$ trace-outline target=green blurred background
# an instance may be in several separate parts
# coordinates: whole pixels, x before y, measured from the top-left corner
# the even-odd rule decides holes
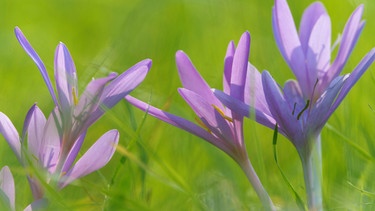
[[[139,0],[41,1],[1,0],[0,8],[0,111],[7,114],[20,132],[27,110],[36,102],[46,115],[52,110],[53,104],[39,71],[17,42],[13,31],[15,26],[19,26],[44,62],[52,79],[54,52],[58,42],[63,41],[70,50],[77,68],[80,94],[92,77],[104,76],[112,71],[122,72],[142,59],[151,58],[154,63],[145,81],[132,94],[157,106],[194,121],[195,114],[177,93],[177,88],[181,86],[175,64],[174,55],[177,50],[185,51],[211,87],[222,88],[223,59],[228,42],[233,39],[236,43],[243,32],[247,30],[252,34],[250,60],[259,70],[268,69],[280,84],[294,76],[279,53],[272,34],[271,19],[272,0]],[[123,101],[111,110],[90,129],[83,147],[83,152],[106,131],[116,127],[120,132],[120,147],[108,165],[101,170],[85,177],[56,194],[47,194],[51,202],[51,209],[66,210],[258,210],[262,208],[257,196],[241,170],[231,158],[211,145],[198,138],[143,114]],[[375,210],[375,99],[373,95],[375,89],[374,66],[372,66],[359,81],[332,117],[322,133],[324,206],[329,210]],[[245,123],[245,137],[250,158],[260,178],[275,204],[283,210],[298,209],[293,194],[283,180],[273,158],[272,145],[272,131],[247,119]],[[375,44],[375,1],[365,0],[346,0],[338,1],[324,0],[324,4],[332,20],[332,41],[336,40],[352,11],[361,3],[365,4],[364,17],[367,23],[349,61],[344,69],[345,73],[351,72],[358,62]],[[22,209],[32,201],[25,174],[5,140],[0,137],[0,166],[8,165],[12,171],[16,181],[16,209]],[[278,147],[279,161],[286,175],[301,197],[305,198],[302,170],[298,155],[289,141],[279,135]],[[302,0],[288,0],[297,25],[304,9],[314,1]]]

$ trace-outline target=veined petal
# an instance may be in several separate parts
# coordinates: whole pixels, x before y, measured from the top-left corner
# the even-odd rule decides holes
[[[32,112],[29,118],[29,124],[27,128],[28,134],[27,144],[29,152],[36,157],[37,159],[39,154],[42,147],[42,140],[44,133],[44,129],[47,120],[41,110],[35,105],[29,110],[33,111]]]
[[[272,13],[273,29],[275,38],[280,51],[286,61],[291,68],[298,81],[306,81],[305,57],[303,52],[293,18],[286,0],[275,0],[275,5]]]
[[[119,134],[117,130],[110,130],[98,139],[88,150],[77,162],[68,172],[62,179],[59,185],[61,189],[74,180],[84,176],[103,167],[109,162],[113,155],[117,146],[119,139]]]
[[[203,79],[194,66],[191,62],[188,56],[182,51],[177,51],[176,56],[176,62],[180,79],[184,88],[188,89],[200,95],[212,104],[214,104],[223,110],[223,108],[220,104],[220,102],[213,94],[209,86],[204,79]]]
[[[244,101],[244,90],[246,81],[248,60],[249,56],[250,46],[250,36],[249,32],[245,32],[241,37],[234,55],[232,69],[231,81],[230,86],[230,95],[242,101]]]
[[[70,111],[72,107],[75,103],[78,93],[76,70],[73,60],[68,50],[64,44],[60,43],[57,47],[55,54],[55,59],[54,63],[55,67],[55,77],[57,90],[59,97],[60,105],[63,111]]]
[[[38,55],[32,47],[26,38],[23,34],[21,30],[17,27],[15,29],[15,34],[19,42],[26,52],[33,60],[36,64],[41,73],[43,78],[52,97],[55,103],[55,105],[58,105],[58,102],[55,94],[50,80],[46,69],[42,61]]]
[[[120,75],[108,84],[105,88],[103,92],[102,96],[100,100],[100,106],[92,113],[90,118],[88,124],[90,124],[94,122],[102,116],[106,110],[112,108],[116,104],[134,89],[143,81],[147,74],[150,68],[151,64],[151,60],[147,59],[140,62],[129,69]]]
[[[5,194],[8,198],[9,202],[9,205],[12,210],[15,210],[15,191],[14,180],[11,172],[8,167],[9,166],[5,166],[1,169],[0,174],[0,188]]]
[[[329,112],[331,113],[339,106],[341,102],[348,93],[350,90],[363,74],[375,60],[375,48],[373,48],[370,52],[366,54],[366,55],[356,67],[352,73],[349,76],[342,88],[336,99]]]
[[[302,131],[301,126],[296,118],[292,114],[292,109],[291,109],[281,93],[277,84],[268,72],[269,71],[263,71],[262,76],[263,86],[266,99],[270,109],[270,111],[277,124],[284,130],[288,138],[292,141],[297,140],[300,136]],[[297,146],[300,143],[293,143]]]
[[[197,136],[207,141],[213,145],[219,148],[225,152],[233,157],[234,156],[230,148],[226,144],[221,142],[221,141],[211,134],[206,130],[196,124],[185,119],[167,112],[159,109],[146,103],[139,100],[129,95],[128,94],[125,98],[129,103],[151,115],[167,123],[177,127],[188,132]]]
[[[21,146],[19,136],[17,131],[11,121],[6,115],[1,112],[0,113],[0,132],[8,143],[11,148],[16,155],[19,160],[21,161]]]
[[[330,82],[331,80],[339,75],[355,45],[364,26],[364,21],[361,21],[363,9],[363,5],[360,5],[352,14],[346,24],[343,33],[339,50],[336,58],[333,63],[331,67],[327,72],[324,79],[326,84]]]
[[[230,86],[232,71],[232,67],[234,54],[236,49],[235,45],[233,41],[231,41],[228,45],[225,58],[224,61],[224,66],[223,85],[223,89],[225,93],[230,94]]]

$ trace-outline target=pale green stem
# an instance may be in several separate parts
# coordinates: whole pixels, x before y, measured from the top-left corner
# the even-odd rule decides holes
[[[308,202],[308,206],[309,210],[319,211],[323,210],[322,193],[322,188],[321,184],[322,176],[322,163],[321,144],[321,140],[319,134],[317,137],[309,141],[305,149],[299,151],[302,163],[304,173],[304,177],[306,189],[306,193]]]
[[[264,188],[255,171],[249,159],[247,157],[245,160],[244,158],[240,164],[247,177],[249,181],[252,185],[257,194],[265,209],[265,210],[269,210],[273,211],[276,210],[271,199],[268,194]]]

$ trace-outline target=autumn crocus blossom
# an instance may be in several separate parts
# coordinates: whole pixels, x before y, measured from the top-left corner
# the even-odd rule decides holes
[[[196,123],[190,121],[180,117],[161,110],[128,95],[126,98],[130,103],[151,115],[170,124],[187,131],[207,141],[225,152],[230,156],[242,167],[264,205],[268,209],[274,209],[272,202],[264,189],[251,164],[246,151],[243,134],[243,115],[239,114],[232,110],[225,108],[219,100],[214,95],[211,89],[195,68],[186,54],[179,50],[176,54],[176,60],[178,71],[183,87],[178,89],[179,93],[195,112],[199,118]],[[225,58],[223,87],[224,85],[224,92],[242,102],[247,102],[249,94],[249,83],[247,75],[248,62],[250,43],[250,34],[246,31],[242,36],[236,48],[233,42],[229,43]]]
[[[341,43],[335,60],[331,63],[331,30],[330,19],[323,5],[319,2],[311,4],[303,14],[298,34],[289,8],[285,0],[276,0],[273,10],[273,28],[276,42],[284,58],[292,70],[297,80],[288,80],[282,90],[266,70],[261,75],[256,71],[259,87],[263,91],[255,93],[255,104],[244,104],[219,91],[215,91],[216,96],[228,107],[245,115],[249,115],[251,109],[255,109],[256,121],[273,129],[277,125],[278,131],[289,139],[297,149],[302,161],[308,198],[309,209],[322,210],[321,189],[320,185],[321,169],[320,134],[323,127],[329,118],[350,90],[375,59],[375,49],[371,50],[356,67],[352,73],[342,76],[340,74],[365,24],[361,19],[363,6],[359,6],[352,14],[347,22],[342,35]]]
[[[57,47],[55,55],[55,74],[57,97],[50,81],[45,66],[18,27],[15,31],[17,38],[24,49],[37,65],[41,73],[55,104],[55,108],[47,120],[36,105],[31,108],[26,117],[21,138],[6,114],[0,113],[0,131],[19,159],[25,165],[29,165],[30,159],[25,161],[29,153],[31,156],[31,163],[35,163],[48,171],[47,182],[56,180],[61,189],[73,180],[98,169],[105,165],[112,156],[118,141],[118,133],[115,129],[106,133],[73,165],[82,145],[88,128],[103,115],[106,110],[114,106],[143,81],[151,65],[151,60],[147,59],[138,63],[122,74],[111,73],[108,77],[91,80],[82,95],[78,98],[78,87],[75,66],[67,48],[61,42]],[[35,198],[40,198],[43,194],[42,189],[36,178],[29,176],[29,181]],[[23,143],[27,133],[27,146]]]

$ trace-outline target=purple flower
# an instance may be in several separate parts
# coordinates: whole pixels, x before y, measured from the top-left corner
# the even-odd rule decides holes
[[[60,156],[66,157],[78,140],[83,141],[82,134],[84,134],[88,127],[96,121],[103,115],[105,111],[111,108],[115,105],[142,82],[147,74],[151,66],[151,60],[147,59],[140,62],[118,76],[117,73],[111,73],[106,77],[93,80],[89,83],[80,98],[78,98],[78,84],[75,66],[71,56],[66,46],[62,43],[58,45],[55,53],[54,70],[57,94],[57,98],[46,69],[43,63],[39,57],[18,27],[15,27],[15,33],[17,38],[21,45],[30,57],[33,59],[40,71],[57,108],[56,114],[61,124],[59,128],[59,132],[62,139]]]
[[[16,210],[15,207],[15,185],[13,176],[8,166],[4,166],[0,171],[0,194],[5,203],[8,207],[8,209],[13,211]],[[44,207],[46,203],[46,200],[42,199],[35,201],[29,205],[23,211],[40,210],[40,208]]]
[[[192,108],[199,118],[196,123],[187,120],[156,108],[128,95],[126,99],[135,106],[164,121],[187,131],[204,139],[219,148],[225,152],[238,162],[247,157],[243,140],[242,124],[243,120],[243,116],[239,115],[224,107],[220,101],[215,97],[211,89],[195,68],[186,54],[179,50],[176,54],[176,60],[178,71],[183,87],[178,89],[179,93]],[[224,80],[224,91],[239,100],[244,102],[245,90],[245,78],[249,54],[250,36],[247,31],[242,36],[236,50],[234,43],[230,41],[225,59]]]
[[[0,132],[9,144],[19,160],[25,167],[30,165],[37,169],[44,169],[46,174],[41,174],[42,177],[45,177],[45,182],[50,183],[57,183],[59,188],[62,188],[72,181],[99,169],[108,163],[114,153],[116,147],[119,139],[119,134],[117,130],[111,130],[100,137],[73,166],[73,162],[75,161],[85,135],[81,135],[66,158],[61,156],[62,138],[57,128],[61,126],[57,116],[57,108],[53,111],[47,119],[39,108],[35,105],[33,105],[26,116],[23,132],[20,138],[10,119],[4,114],[0,112]],[[43,197],[43,189],[37,177],[30,174],[28,178],[35,200]],[[59,163],[63,163],[62,168],[57,168]]]
[[[286,82],[282,90],[266,70],[261,75],[255,68],[252,74],[256,85],[253,104],[246,104],[222,92],[215,90],[215,94],[225,105],[243,115],[249,116],[251,111],[255,111],[255,117],[257,122],[273,129],[278,125],[278,131],[290,140],[296,148],[301,158],[305,173],[306,189],[309,199],[309,208],[321,210],[322,206],[321,202],[320,177],[319,169],[313,170],[315,165],[317,169],[321,164],[313,164],[314,160],[321,163],[320,146],[320,132],[330,117],[350,90],[375,59],[375,49],[373,49],[364,57],[351,74],[339,76],[365,24],[361,19],[363,6],[359,6],[352,14],[345,26],[337,56],[331,65],[331,32],[330,19],[323,5],[317,2],[310,5],[303,14],[299,33],[298,34],[289,8],[285,0],[276,0],[273,10],[273,26],[275,38],[280,51],[295,75],[297,80],[290,80]],[[313,158],[314,148],[317,152],[318,159]]]
[[[330,44],[330,19],[321,2],[314,3],[307,8],[303,15],[299,35],[298,35],[288,6],[285,0],[276,0],[273,12],[273,23],[276,41],[282,54],[296,76],[297,80],[287,80],[282,91],[267,70],[260,74],[256,69],[252,69],[251,75],[255,84],[254,97],[255,103],[245,104],[222,92],[215,90],[215,94],[225,105],[243,115],[249,116],[252,109],[256,112],[256,121],[274,130],[276,122],[279,127],[278,131],[288,138],[299,149],[303,148],[307,143],[310,137],[319,135],[321,130],[329,118],[350,90],[375,59],[375,49],[371,50],[356,67],[352,73],[343,76],[339,75],[358,38],[359,34],[363,27],[361,17],[363,6],[358,7],[353,13],[346,24],[343,34],[340,48],[337,57],[331,65],[330,60],[331,49]]]
[[[36,105],[31,108],[26,117],[21,137],[20,138],[14,126],[7,116],[0,112],[0,131],[20,161],[25,166],[32,165],[46,170],[47,174],[45,178],[47,183],[57,184],[58,188],[62,188],[72,181],[88,174],[104,166],[111,158],[118,142],[119,136],[117,130],[108,131],[73,165],[84,141],[87,129],[104,114],[106,110],[114,106],[143,81],[151,65],[151,60],[147,59],[138,63],[122,74],[111,73],[106,77],[93,80],[89,83],[80,98],[78,98],[78,87],[75,66],[69,52],[64,44],[60,43],[56,49],[55,58],[55,73],[57,97],[52,86],[45,67],[43,63],[22,33],[18,27],[15,31],[17,38],[24,49],[37,65],[51,94],[55,107],[47,119]],[[37,177],[29,174],[28,179],[35,199],[43,197],[43,189]]]
[[[5,199],[5,204],[9,206],[10,210],[15,210],[15,188],[13,176],[8,166],[4,166],[0,171],[0,187],[1,197],[4,201]]]
[[[221,102],[214,95],[210,87],[200,75],[186,54],[179,50],[176,54],[176,60],[178,71],[183,87],[178,89],[179,93],[195,112],[198,117],[197,124],[183,118],[158,109],[129,95],[125,97],[129,102],[140,109],[157,118],[170,124],[187,131],[207,141],[225,152],[235,160],[242,168],[265,206],[270,209],[274,209],[272,202],[264,189],[251,164],[248,158],[244,141],[243,132],[243,115],[240,114],[223,106]],[[239,102],[248,103],[250,94],[250,83],[247,79],[248,60],[250,47],[250,34],[246,31],[242,36],[236,48],[233,42],[229,43],[226,54],[224,64],[224,77],[223,84],[225,93],[238,100]]]

